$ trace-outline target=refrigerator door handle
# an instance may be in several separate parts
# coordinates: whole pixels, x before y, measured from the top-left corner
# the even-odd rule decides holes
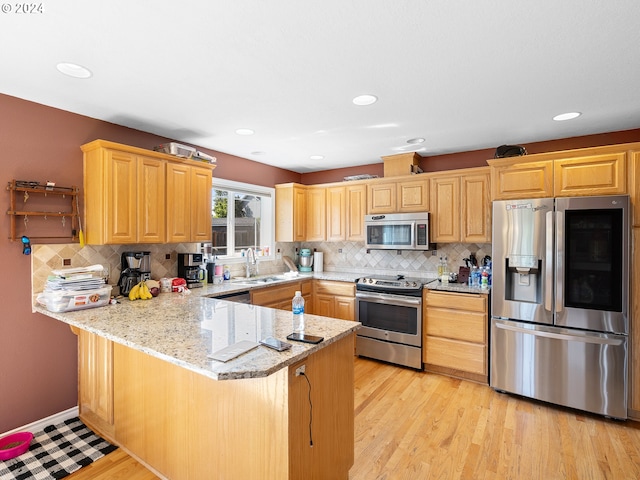
[[[564,228],[564,211],[556,211],[556,245],[555,252],[556,258],[555,281],[555,312],[558,313],[562,312],[564,303],[564,237],[565,233]]]
[[[553,239],[554,224],[553,223],[553,212],[546,212],[546,219],[545,257],[544,300],[544,309],[551,312],[553,307],[552,303],[553,301],[553,258],[554,254]]]
[[[624,343],[624,338],[612,338],[593,335],[580,335],[560,333],[544,330],[543,327],[538,327],[534,329],[525,328],[515,325],[498,322],[495,322],[495,328],[531,335],[561,340],[576,341],[586,343],[618,346]]]

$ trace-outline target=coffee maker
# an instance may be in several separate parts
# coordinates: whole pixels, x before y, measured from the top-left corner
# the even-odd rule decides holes
[[[121,273],[118,284],[121,295],[128,295],[131,289],[140,282],[151,278],[150,267],[150,252],[140,251],[135,252],[130,251],[121,253]]]
[[[185,279],[187,283],[188,288],[194,288],[203,287],[203,283],[205,271],[200,268],[203,262],[203,254],[197,253],[178,253],[178,277]]]

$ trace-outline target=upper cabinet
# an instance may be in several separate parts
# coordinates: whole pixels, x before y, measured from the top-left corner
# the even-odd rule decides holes
[[[275,185],[276,219],[276,242],[298,242],[306,240],[306,186],[294,183]]]
[[[527,161],[520,157],[515,158],[490,160],[488,162],[491,167],[491,174],[492,196],[493,200],[506,199],[537,198],[553,197],[553,161]]]
[[[364,241],[364,218],[366,206],[366,185],[362,183],[351,182],[347,185],[341,184],[330,184],[307,186],[293,183],[276,185],[276,241],[281,242],[320,241]]]
[[[640,149],[629,152],[629,192],[632,205],[633,224],[636,228],[640,226]]]
[[[627,194],[627,153],[622,145],[608,147],[602,147],[544,154],[487,160],[491,167],[492,199],[509,199],[603,195]]]
[[[438,243],[451,243],[455,242],[472,243],[489,243],[491,239],[491,221],[490,176],[489,167],[465,169],[431,175],[431,186],[430,225],[431,241]]]
[[[386,180],[382,182],[376,182],[370,183],[367,187],[367,214],[378,214],[408,212],[423,212],[429,210],[429,179],[426,177],[414,180],[412,175],[409,179],[399,179],[395,181]]]
[[[85,215],[83,224],[87,244],[123,244],[201,241],[211,238],[210,214],[212,165],[180,159],[161,153],[100,140],[81,146],[84,153],[84,195]],[[179,215],[182,223],[188,223],[188,229],[180,228],[186,233],[178,240],[169,224]],[[180,193],[176,194],[174,182],[177,170],[183,176],[179,182]]]
[[[326,238],[326,189],[322,186],[312,186],[307,188],[306,195],[307,195],[306,230],[306,241],[324,241]]]
[[[167,211],[167,242],[171,243],[192,242],[202,242],[211,241],[211,194],[212,182],[211,173],[209,169],[181,164],[167,163],[167,204],[171,206]],[[184,199],[191,199],[185,202]]]
[[[610,195],[627,194],[626,178],[626,152],[613,153],[566,159],[554,159],[554,195],[558,197],[565,196]]]

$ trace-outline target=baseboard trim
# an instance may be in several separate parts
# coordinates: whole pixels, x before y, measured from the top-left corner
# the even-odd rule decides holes
[[[34,433],[42,431],[46,426],[58,424],[75,417],[79,416],[79,408],[76,406],[69,409],[31,423],[6,432],[1,434],[0,437],[18,432],[28,431]]]

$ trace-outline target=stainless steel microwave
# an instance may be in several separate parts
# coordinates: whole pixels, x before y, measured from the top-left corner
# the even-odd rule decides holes
[[[407,213],[366,215],[365,219],[366,249],[411,250],[430,250],[429,233],[429,212],[420,212],[418,213]]]

